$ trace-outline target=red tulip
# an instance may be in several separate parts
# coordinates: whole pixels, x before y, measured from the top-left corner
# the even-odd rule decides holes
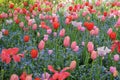
[[[59,22],[53,22],[53,27],[54,29],[58,29],[60,25]]]
[[[29,35],[25,35],[24,38],[24,42],[28,42],[30,38]]]
[[[32,58],[36,58],[38,55],[38,50],[34,49],[32,49],[30,53]]]
[[[109,36],[112,40],[115,40],[116,38],[116,33],[115,32],[111,32]]]

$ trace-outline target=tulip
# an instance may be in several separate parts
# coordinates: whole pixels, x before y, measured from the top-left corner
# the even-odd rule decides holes
[[[42,40],[41,40],[38,45],[39,50],[43,50],[45,46],[45,42]]]
[[[64,39],[63,44],[65,47],[69,47],[70,43],[70,37],[68,36],[67,35]]]

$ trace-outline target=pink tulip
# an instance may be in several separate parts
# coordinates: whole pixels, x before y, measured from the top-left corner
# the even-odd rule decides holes
[[[97,52],[96,51],[92,51],[91,55],[91,59],[94,60],[97,58]]]
[[[51,55],[53,52],[53,50],[48,50],[48,54]]]
[[[70,24],[71,23],[69,19],[67,18],[66,17],[65,22],[66,24]]]
[[[45,19],[45,16],[43,14],[39,14],[39,19],[43,19],[41,20]]]
[[[112,28],[109,28],[107,32],[107,33],[109,36],[112,31]]]
[[[20,22],[19,24],[20,28],[23,28],[24,26],[24,22]]]
[[[76,68],[76,61],[74,61],[76,60],[72,61],[70,65],[70,69],[72,70]]]
[[[18,75],[14,74],[12,74],[10,78],[10,80],[19,80],[19,79]]]
[[[119,18],[115,25],[116,28],[120,27],[120,18]]]
[[[98,1],[94,4],[96,4],[96,6],[100,6],[101,5],[100,1]]]
[[[83,40],[82,45],[83,46],[85,46],[85,42]]]
[[[99,33],[99,28],[95,28],[94,32],[95,30],[94,35],[98,35]]]
[[[25,18],[28,22],[30,20],[30,16],[25,16]]]
[[[120,59],[119,55],[117,54],[115,55],[114,56],[114,61],[119,61]]]
[[[85,30],[85,28],[83,27],[81,27],[81,31],[84,32]]]
[[[28,22],[28,26],[32,26],[32,20],[29,20]]]
[[[76,41],[73,41],[71,45],[71,49],[75,49],[77,45]]]
[[[110,72],[113,73],[114,73],[115,70],[116,72],[116,67],[111,66],[110,68]]]
[[[55,38],[57,36],[57,32],[55,32],[53,34]]]
[[[73,50],[74,52],[78,52],[79,50],[79,46],[76,46]]]
[[[102,16],[101,20],[104,22],[106,19],[106,17],[104,16]]]
[[[33,10],[32,13],[35,17],[37,15],[36,11]]]
[[[45,43],[42,39],[38,45],[38,48],[41,50],[43,50],[45,46]]]
[[[94,49],[94,44],[92,42],[88,42],[87,47],[89,52],[92,52]]]
[[[59,35],[61,36],[59,37],[64,37],[65,35],[65,29],[63,29],[65,28],[61,29]]]
[[[52,29],[48,29],[47,32],[47,34],[51,34],[52,33]]]
[[[44,39],[42,40],[47,41],[48,39],[48,35],[44,35]]]
[[[65,47],[69,47],[70,43],[70,37],[68,36],[67,35],[64,39],[63,44]]]
[[[81,30],[81,26],[78,26],[77,29],[80,30]]]
[[[32,29],[32,30],[36,30],[37,28],[37,24],[33,24]]]
[[[94,29],[93,31],[92,29],[90,32],[90,35],[94,35],[95,33]]]
[[[87,12],[83,12],[82,15],[84,17],[89,13]]]

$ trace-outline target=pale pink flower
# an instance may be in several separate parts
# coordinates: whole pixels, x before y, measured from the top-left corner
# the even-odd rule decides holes
[[[30,20],[30,16],[25,16],[25,18],[28,22]]]
[[[84,32],[85,30],[85,28],[83,27],[81,27],[81,31]]]
[[[95,30],[94,35],[98,35],[99,33],[99,28],[95,28]]]
[[[28,22],[28,26],[32,26],[32,20],[29,20]]]
[[[109,36],[112,31],[112,28],[109,28],[107,32],[107,33]]]
[[[42,80],[49,80],[50,76],[50,74],[46,72],[42,74]]]
[[[64,37],[65,35],[65,29],[63,29],[65,28],[61,29],[59,35],[60,37]]]
[[[48,54],[51,55],[53,52],[53,50],[48,50]]]
[[[86,12],[83,12],[82,15],[84,17],[88,14],[87,10]]]
[[[94,49],[94,44],[92,42],[88,42],[87,47],[89,52],[92,52]]]
[[[20,28],[23,28],[24,26],[24,22],[20,22],[19,25]]]
[[[47,32],[47,34],[51,34],[52,33],[52,29],[48,29]]]
[[[73,50],[74,52],[78,52],[79,50],[79,46],[76,46]]]
[[[42,40],[47,41],[48,39],[48,35],[44,35],[44,39]]]
[[[0,30],[2,31],[3,34],[5,30],[5,29]]]
[[[41,20],[45,19],[45,16],[43,14],[39,14],[39,19],[43,19]]]
[[[57,32],[55,32],[53,34],[55,38],[57,36]]]
[[[100,0],[99,2],[98,0],[95,4],[97,5],[95,6],[100,6],[101,4]]]
[[[41,40],[38,45],[39,50],[43,50],[45,46],[45,42],[42,40]]]
[[[81,26],[78,26],[77,29],[80,30],[81,30]]]
[[[111,66],[110,68],[110,72],[113,73],[114,73],[115,70],[116,72],[116,67]]]
[[[83,40],[82,42],[82,46],[85,46],[85,42]]]
[[[63,44],[65,47],[69,47],[70,45],[70,37],[68,36],[67,35],[64,39]]]
[[[35,17],[37,14],[35,10],[33,10],[32,13]]]
[[[14,74],[12,74],[10,78],[10,80],[19,80],[19,79],[18,75]]]
[[[120,18],[119,18],[116,23],[115,26],[117,29],[120,25]]]
[[[65,20],[65,24],[70,24],[71,22],[67,17]]]
[[[103,15],[101,18],[101,22],[102,20],[104,22],[106,19],[105,15],[104,17]]]
[[[32,30],[36,30],[37,28],[37,24],[33,24],[32,26]]]
[[[114,61],[119,61],[120,59],[119,55],[117,54],[115,55],[114,56]]]

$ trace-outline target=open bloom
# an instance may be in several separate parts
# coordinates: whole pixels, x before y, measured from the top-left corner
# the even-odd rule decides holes
[[[102,46],[104,47],[99,47],[97,48],[97,52],[99,56],[104,56],[108,53],[111,52],[111,49],[106,48],[108,47]]]
[[[112,73],[115,78],[118,74],[116,67],[112,66],[110,68],[110,72]]]
[[[25,72],[23,72],[20,77],[20,80],[32,80],[32,74],[29,74],[29,75]]]
[[[116,40],[115,40],[111,46],[112,53],[117,47],[117,52],[120,53],[120,41]]]
[[[10,63],[12,58],[13,58],[14,62],[20,62],[21,57],[24,57],[24,54],[17,54],[19,50],[19,48],[11,48],[7,49],[3,49],[0,55],[0,57],[2,60],[2,62],[6,62],[4,63],[9,64]]]
[[[54,66],[48,65],[48,70],[49,70],[54,73],[50,79],[51,80],[64,80],[70,76],[70,73],[65,70],[67,70],[70,68],[68,67],[63,68],[60,72],[55,70],[53,67]]]

